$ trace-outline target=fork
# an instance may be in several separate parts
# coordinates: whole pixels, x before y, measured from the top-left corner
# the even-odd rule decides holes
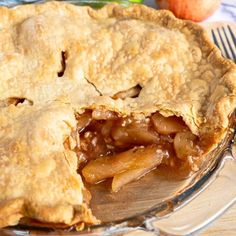
[[[214,29],[211,30],[212,37],[214,42],[216,45],[221,51],[223,56],[232,60],[235,62],[236,62],[236,38],[232,30],[228,24],[227,27],[222,26],[222,27]]]

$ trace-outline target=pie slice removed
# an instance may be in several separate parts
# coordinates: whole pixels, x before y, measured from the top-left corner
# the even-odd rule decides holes
[[[111,189],[116,192],[124,185],[139,178],[160,165],[179,168],[188,168],[192,171],[198,170],[204,157],[224,139],[229,127],[229,118],[236,106],[236,67],[233,62],[223,58],[218,50],[210,41],[202,28],[190,22],[177,19],[168,11],[157,11],[141,5],[136,5],[126,8],[116,5],[109,5],[99,10],[95,10],[88,7],[80,7],[60,2],[52,2],[44,4],[20,6],[14,9],[0,8],[0,169],[0,227],[25,223],[63,227],[81,223],[94,224],[98,222],[87,207],[89,198],[81,178],[90,184],[94,184],[108,178],[113,178]]]

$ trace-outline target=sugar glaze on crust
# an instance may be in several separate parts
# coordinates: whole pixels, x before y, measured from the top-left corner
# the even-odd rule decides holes
[[[83,182],[76,172],[77,166],[76,154],[63,146],[63,142],[76,128],[75,112],[81,113],[85,109],[103,108],[120,113],[122,115],[146,116],[156,111],[165,116],[181,116],[194,134],[198,135],[202,141],[207,143],[210,152],[223,138],[227,130],[230,114],[234,111],[236,102],[236,68],[233,62],[223,58],[218,50],[210,41],[202,28],[190,22],[177,19],[168,11],[158,11],[138,4],[127,8],[116,5],[109,5],[99,10],[94,10],[88,7],[79,7],[63,3],[51,2],[45,4],[20,6],[15,9],[0,8],[0,122],[0,169],[0,227],[17,224],[22,217],[32,218],[44,222],[69,225],[79,222],[96,223],[83,201]],[[111,98],[117,93],[128,89],[139,84],[142,88],[138,97],[121,100]],[[10,106],[6,101],[10,98],[23,98],[30,102]]]

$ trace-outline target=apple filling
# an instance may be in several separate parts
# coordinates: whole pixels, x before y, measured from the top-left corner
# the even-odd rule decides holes
[[[79,160],[79,170],[86,181],[92,185],[108,178],[113,178],[112,183],[112,191],[118,191],[124,185],[139,178],[160,165],[166,165],[172,167],[179,165],[188,163],[190,168],[193,168],[194,158],[199,157],[202,153],[197,136],[193,135],[181,118],[175,116],[165,117],[157,112],[148,117],[138,119],[131,116],[126,117],[122,117],[118,114],[114,112],[101,110],[88,110],[76,117],[78,122],[76,137],[76,144],[73,150],[76,152]]]

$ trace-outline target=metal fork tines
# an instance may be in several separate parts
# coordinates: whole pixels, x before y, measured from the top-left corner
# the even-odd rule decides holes
[[[213,29],[211,30],[212,36],[214,42],[221,51],[223,56],[232,60],[235,62],[236,62],[236,38],[232,30],[228,24],[226,27],[223,26],[219,28]]]

